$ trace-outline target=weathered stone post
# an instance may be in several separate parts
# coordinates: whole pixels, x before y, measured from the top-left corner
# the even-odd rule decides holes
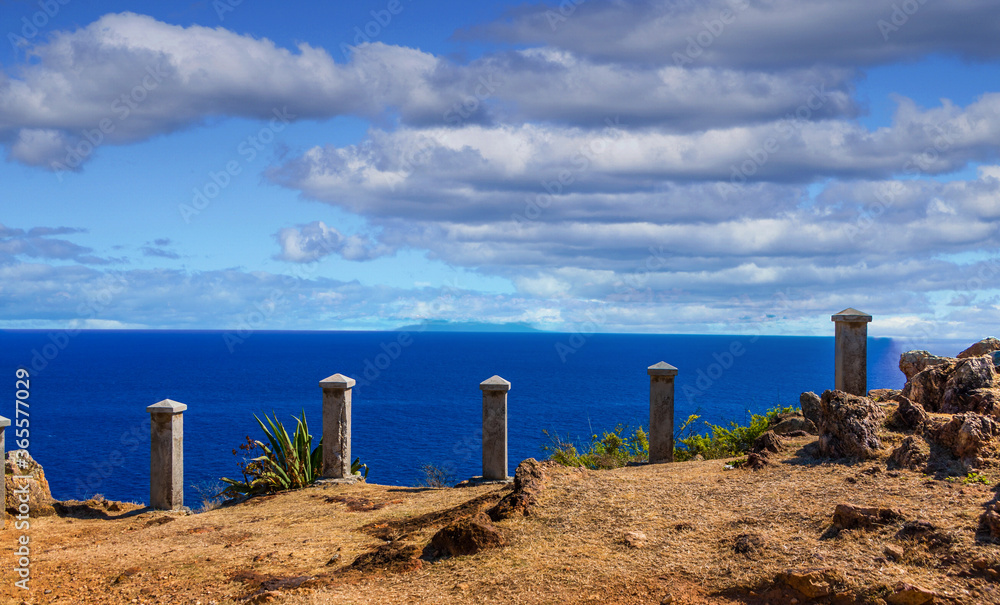
[[[11,421],[4,417],[0,416],[0,472],[5,472],[5,462],[6,458],[5,441],[5,435],[6,427],[10,426]],[[0,506],[5,506],[6,500],[6,480],[0,480]],[[5,526],[5,514],[3,510],[0,510],[0,530]]]
[[[507,413],[507,394],[512,384],[496,374],[480,384],[483,396],[482,419],[482,456],[483,480],[508,480]]]
[[[867,324],[872,321],[872,316],[852,308],[848,308],[830,317],[835,323],[835,389],[859,396],[865,396],[867,392]]]
[[[650,420],[649,443],[649,462],[654,463],[673,462],[674,446],[674,381],[679,369],[663,361],[648,367],[648,374],[650,378]]]
[[[168,399],[145,408],[151,415],[150,506],[155,509],[174,510],[183,507],[183,412],[187,409],[187,405]]]
[[[328,479],[342,479],[351,478],[351,418],[352,388],[357,382],[353,379],[337,373],[319,382],[323,392],[322,422],[323,426],[322,477]]]

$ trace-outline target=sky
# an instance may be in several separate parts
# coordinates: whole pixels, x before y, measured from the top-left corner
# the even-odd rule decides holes
[[[221,0],[194,3],[57,0],[0,1],[0,328],[71,329],[369,330],[436,320],[529,324],[537,329],[573,332],[832,334],[830,315],[851,306],[873,315],[870,335],[976,339],[997,333],[1000,309],[1000,2],[912,0],[569,0],[547,3],[368,0],[334,3]]]

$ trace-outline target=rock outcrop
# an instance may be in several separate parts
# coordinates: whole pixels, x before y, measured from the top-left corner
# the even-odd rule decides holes
[[[849,529],[865,529],[877,526],[888,525],[904,519],[903,514],[898,510],[886,508],[871,508],[861,507],[845,504],[838,504],[835,508],[832,521],[834,527],[840,530]]]
[[[18,508],[22,503],[21,498],[23,494],[14,490],[22,490],[27,486],[27,499],[31,517],[47,516],[55,514],[54,503],[42,466],[30,456],[27,450],[14,450],[7,453],[4,466],[5,496],[5,509],[12,514],[18,514]]]
[[[892,413],[887,421],[889,427],[905,431],[912,431],[921,432],[928,422],[929,418],[928,414],[920,404],[914,402],[907,398],[900,395],[897,397],[898,405],[896,409]]]
[[[506,545],[507,541],[504,537],[485,514],[481,513],[474,516],[461,519],[443,528],[432,537],[430,545],[438,551],[452,556],[471,555],[488,548],[494,548]]]
[[[529,515],[536,503],[537,494],[544,488],[545,478],[544,465],[532,457],[521,462],[515,471],[514,484],[514,490],[486,512],[492,521],[498,521],[512,517]]]
[[[913,376],[929,367],[943,364],[949,362],[950,358],[936,356],[924,350],[911,350],[900,355],[899,368],[909,381]]]
[[[882,445],[877,433],[885,417],[885,412],[868,398],[852,395],[842,391],[826,390],[821,397],[818,428],[819,432],[818,448],[821,455],[833,458],[849,458],[866,459],[874,457]]]
[[[901,445],[894,449],[890,455],[888,462],[889,468],[897,468],[915,470],[922,468],[927,464],[930,456],[930,450],[929,446],[924,439],[912,436],[907,436],[901,444]]]
[[[992,348],[1000,345],[1000,340],[988,338],[963,351],[958,358],[938,357],[924,351],[908,351],[900,356],[900,368],[907,377],[907,381],[900,395],[922,406],[926,411],[934,413],[958,413],[970,411],[1000,417],[1000,375],[992,355],[996,350]]]
[[[1000,339],[992,337],[987,337],[969,347],[956,356],[961,359],[976,357],[987,355],[995,351],[1000,351]]]
[[[805,392],[800,395],[800,405],[804,418],[814,423],[818,430],[819,422],[819,414],[821,399],[815,392]]]
[[[994,437],[1000,435],[1000,424],[991,417],[969,412],[954,415],[950,421],[935,426],[929,432],[932,440],[947,449],[955,456],[960,459],[977,457],[990,443]]]

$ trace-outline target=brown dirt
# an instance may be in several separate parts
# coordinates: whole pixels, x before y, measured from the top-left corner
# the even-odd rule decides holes
[[[1000,547],[976,532],[986,504],[997,499],[998,468],[984,470],[991,486],[945,481],[913,471],[886,471],[885,458],[904,436],[887,432],[881,458],[860,463],[818,462],[804,455],[802,448],[815,437],[796,437],[761,470],[724,470],[724,461],[701,461],[597,471],[546,468],[546,488],[536,494],[534,512],[495,523],[509,545],[468,556],[435,559],[422,554],[434,533],[450,523],[493,507],[511,488],[492,485],[454,489],[427,489],[366,485],[329,485],[261,498],[195,515],[155,512],[129,505],[90,502],[66,508],[62,515],[31,520],[32,578],[28,593],[13,587],[17,531],[10,516],[0,535],[0,604],[239,603],[443,603],[581,603],[657,605],[669,594],[677,604],[763,603],[762,595],[777,594],[773,578],[789,569],[837,570],[838,584],[877,604],[900,582],[936,591],[941,603],[1000,603]],[[837,503],[899,511],[904,518],[864,529],[830,530]],[[630,531],[645,534],[641,547],[629,546],[624,538]]]

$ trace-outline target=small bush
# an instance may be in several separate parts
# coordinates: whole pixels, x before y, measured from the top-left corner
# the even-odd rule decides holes
[[[550,439],[550,444],[542,447],[549,458],[565,466],[582,467],[593,469],[609,469],[622,467],[631,462],[640,462],[648,460],[649,452],[648,436],[642,426],[627,433],[625,425],[620,425],[610,432],[605,432],[602,436],[592,435],[591,442],[586,452],[581,455],[572,443],[564,441],[557,435],[549,435],[547,431],[543,431]]]
[[[421,471],[423,475],[423,479],[417,485],[421,487],[429,487],[436,488],[453,486],[456,482],[454,474],[448,470],[439,466],[429,463],[421,465]]]
[[[765,432],[784,415],[796,412],[796,408],[789,406],[775,406],[761,415],[753,414],[748,425],[729,422],[727,427],[704,422],[710,431],[703,434],[694,433],[693,428],[700,417],[697,413],[690,415],[675,432],[674,461],[687,461],[699,455],[706,459],[730,458],[746,454],[756,439]],[[570,442],[564,441],[556,434],[551,435],[546,431],[542,431],[550,438],[550,444],[542,447],[548,458],[566,466],[599,469],[618,468],[632,462],[648,461],[649,451],[648,435],[642,427],[626,433],[626,427],[619,425],[614,431],[606,432],[601,436],[593,435],[590,444],[583,454]]]

